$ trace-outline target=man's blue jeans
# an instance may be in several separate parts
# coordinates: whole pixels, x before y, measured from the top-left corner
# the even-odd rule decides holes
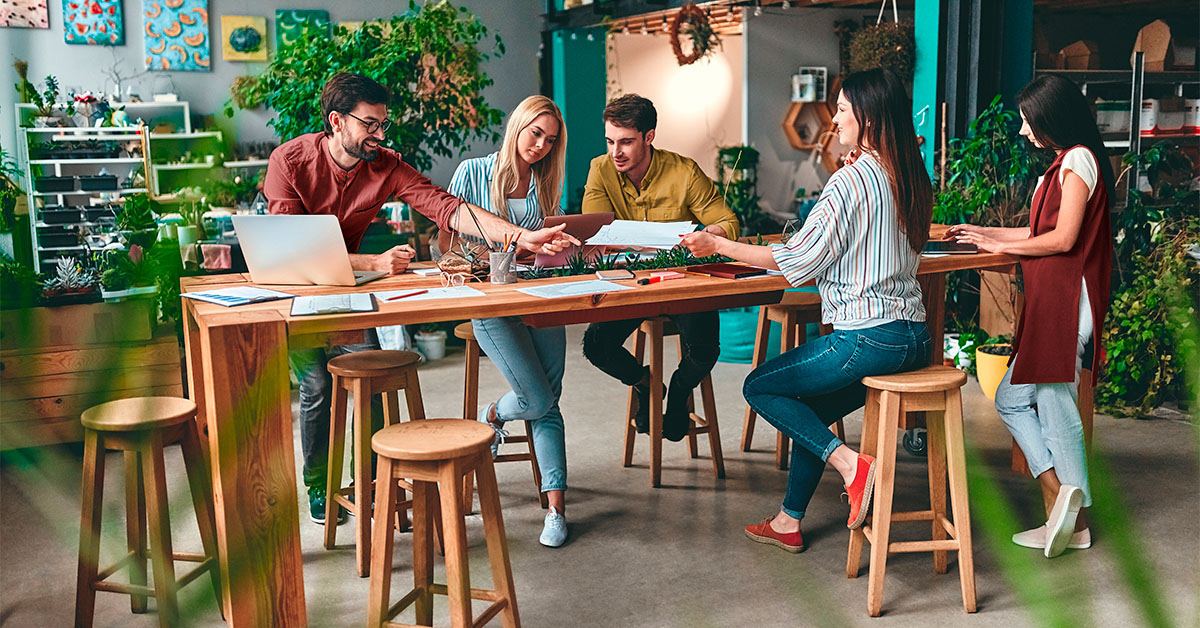
[[[822,474],[827,458],[842,443],[827,427],[865,403],[866,391],[860,380],[866,376],[887,374],[920,368],[928,363],[930,339],[924,322],[894,321],[871,328],[855,330],[837,330],[778,356],[754,369],[745,381],[743,393],[750,406],[762,417],[794,442],[791,454],[787,491],[782,511],[798,519],[802,518]]]
[[[516,316],[473,320],[472,325],[477,342],[512,388],[496,402],[498,418],[503,421],[523,420],[528,421],[542,479],[541,492],[567,489],[564,423],[559,406],[565,363],[566,338],[564,327],[533,328],[526,325]]]

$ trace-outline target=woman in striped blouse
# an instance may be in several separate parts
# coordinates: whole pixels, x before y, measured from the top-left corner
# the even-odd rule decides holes
[[[698,256],[720,254],[763,267],[781,270],[794,286],[814,279],[822,297],[822,320],[835,330],[757,367],[746,379],[743,392],[749,404],[761,416],[794,441],[786,494],[779,512],[760,523],[745,527],[748,538],[796,553],[804,550],[800,523],[827,461],[842,475],[850,503],[849,528],[860,527],[868,511],[873,486],[874,458],[848,448],[827,427],[866,402],[862,377],[912,370],[927,363],[930,346],[920,288],[915,277],[920,253],[928,237],[933,193],[918,150],[911,119],[911,104],[901,80],[888,70],[871,70],[850,75],[843,84],[834,118],[841,143],[857,148],[861,155],[856,161],[833,174],[801,230],[785,244],[770,247],[749,245],[699,232],[685,235],[683,242]]]
[[[494,456],[507,433],[503,430],[504,421],[528,420],[542,478],[541,491],[547,493],[550,507],[539,542],[554,548],[565,543],[567,532],[563,511],[566,474],[564,426],[559,404],[565,361],[566,340],[564,328],[530,328],[518,316],[472,320],[474,333],[481,347],[513,389],[488,406],[479,419],[496,429],[497,438],[492,450]],[[540,230],[545,217],[560,214],[559,202],[564,175],[566,132],[559,109],[550,99],[539,95],[523,100],[510,115],[501,149],[489,156],[465,160],[457,167],[448,191],[519,226]]]

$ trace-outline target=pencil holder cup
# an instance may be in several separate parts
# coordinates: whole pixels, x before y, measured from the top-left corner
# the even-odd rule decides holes
[[[493,252],[489,253],[490,270],[489,275],[490,282],[494,284],[507,284],[514,283],[516,279],[513,272],[513,268],[515,257],[515,252],[507,251],[509,252]]]

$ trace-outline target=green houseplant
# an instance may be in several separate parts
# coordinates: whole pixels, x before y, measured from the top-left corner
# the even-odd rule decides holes
[[[880,23],[863,28],[854,33],[849,44],[850,66],[852,72],[858,72],[875,68],[886,68],[895,72],[907,82],[912,82],[915,63],[916,43],[913,21]]]
[[[718,148],[716,186],[726,203],[737,217],[741,225],[743,235],[747,236],[751,235],[777,233],[781,226],[761,211],[759,204],[760,198],[757,191],[759,152],[751,146],[730,146]]]
[[[483,73],[480,63],[493,56],[478,46],[489,31],[476,16],[445,1],[420,5],[410,0],[408,12],[386,20],[368,22],[352,32],[337,26],[331,39],[326,32],[306,28],[292,44],[279,49],[265,71],[252,79],[238,79],[234,86],[235,97],[226,106],[226,115],[233,116],[233,107],[261,102],[275,114],[268,123],[283,140],[323,129],[319,99],[324,82],[338,72],[356,72],[370,77],[392,90],[389,112],[395,123],[387,132],[387,142],[418,170],[428,170],[435,156],[455,157],[474,139],[496,142],[502,113],[486,104],[481,91],[494,82]],[[496,54],[503,54],[504,46],[498,36],[494,38]]]
[[[157,237],[157,224],[155,218],[156,213],[161,211],[160,205],[143,192],[125,197],[123,207],[116,219],[116,224],[122,238],[128,246],[137,245],[146,250],[152,246]]]

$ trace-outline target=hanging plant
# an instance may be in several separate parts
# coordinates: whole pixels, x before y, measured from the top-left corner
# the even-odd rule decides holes
[[[714,30],[706,14],[693,2],[689,2],[681,7],[670,26],[670,39],[672,48],[680,66],[689,65],[713,53],[721,44],[721,40]],[[688,38],[691,43],[691,52],[685,55],[682,48],[681,35]]]
[[[907,82],[912,82],[915,63],[915,40],[914,25],[912,21],[901,21],[876,24],[862,29],[855,34],[850,43],[850,65],[852,73],[876,68],[886,68],[894,72]]]
[[[265,95],[257,78],[249,75],[243,75],[235,78],[231,87],[232,102],[240,109],[254,109],[261,105],[265,97]]]

